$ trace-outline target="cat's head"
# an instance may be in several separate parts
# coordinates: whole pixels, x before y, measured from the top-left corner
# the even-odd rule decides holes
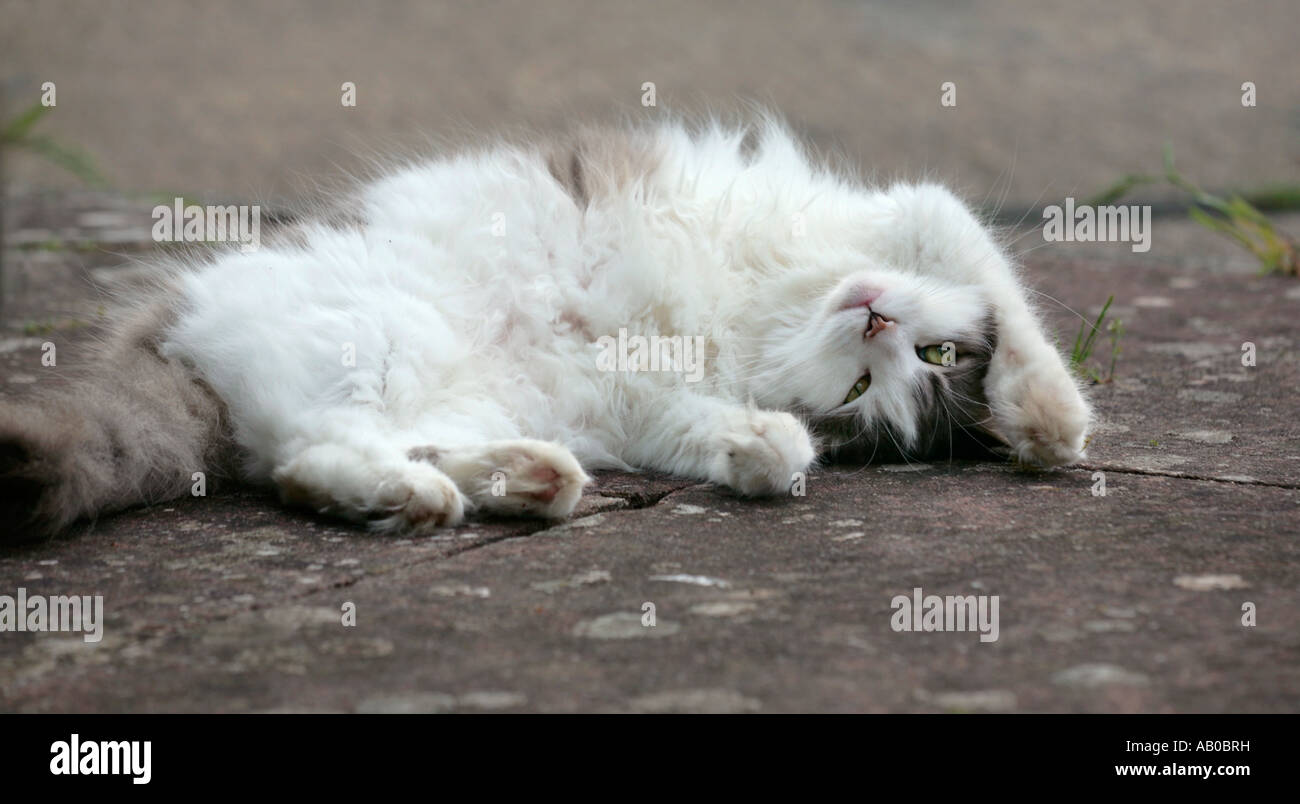
[[[866,236],[857,231],[836,244],[833,230],[815,232],[801,255],[799,243],[782,256],[790,269],[765,278],[756,296],[757,317],[763,320],[755,361],[764,379],[762,388],[750,386],[758,404],[794,411],[804,416],[831,457],[871,461],[987,454],[1000,443],[989,429],[990,414],[983,383],[997,342],[992,299],[997,290],[982,282],[979,261],[1002,258],[993,242],[958,201],[941,188],[904,186],[879,195]]]

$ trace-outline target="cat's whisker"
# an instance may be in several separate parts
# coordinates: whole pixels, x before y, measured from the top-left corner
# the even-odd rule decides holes
[[[1081,313],[1048,293],[1032,288],[1025,288],[1030,292],[1034,293],[1048,299],[1075,316],[1091,327],[1092,322],[1085,316]]]

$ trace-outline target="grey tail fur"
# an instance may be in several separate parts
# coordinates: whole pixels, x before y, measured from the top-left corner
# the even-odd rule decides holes
[[[207,488],[231,472],[230,446],[224,405],[214,392],[187,367],[162,355],[157,340],[168,318],[166,304],[139,311],[100,348],[84,372],[67,387],[25,403],[0,403],[0,543],[16,543],[52,537],[80,520],[142,504],[149,504],[190,494],[199,471]]]

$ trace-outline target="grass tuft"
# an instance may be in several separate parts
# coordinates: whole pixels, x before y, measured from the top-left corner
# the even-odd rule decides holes
[[[1096,206],[1108,205],[1120,199],[1138,186],[1161,183],[1167,183],[1191,196],[1188,213],[1193,220],[1205,228],[1233,239],[1253,254],[1261,265],[1260,274],[1300,275],[1300,247],[1295,240],[1278,231],[1259,208],[1280,209],[1294,208],[1300,201],[1300,188],[1286,185],[1274,185],[1250,194],[1230,193],[1226,197],[1206,192],[1176,170],[1172,148],[1168,143],[1163,150],[1164,171],[1160,174],[1129,174],[1085,203]]]
[[[51,108],[37,101],[12,120],[0,125],[0,146],[17,148],[32,152],[75,176],[89,186],[100,188],[107,187],[108,183],[96,167],[92,158],[84,151],[79,148],[62,144],[48,136],[32,131]]]
[[[1111,343],[1109,367],[1105,376],[1096,368],[1086,365],[1095,350],[1105,319],[1114,299],[1112,294],[1103,306],[1095,321],[1090,324],[1085,320],[1080,326],[1070,357],[1070,369],[1081,377],[1097,384],[1113,382],[1116,363],[1121,350],[1120,342],[1124,333],[1122,320],[1113,319],[1106,324],[1105,331],[1109,334]]]

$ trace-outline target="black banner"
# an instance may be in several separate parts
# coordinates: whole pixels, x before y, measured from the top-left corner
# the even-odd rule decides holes
[[[849,783],[866,793],[890,780],[922,780],[926,787],[971,785],[971,793],[994,781],[1001,790],[1037,790],[1039,782],[1065,783],[1071,791],[1098,787],[1184,793],[1192,786],[1219,793],[1243,791],[1261,783],[1284,784],[1294,718],[1287,716],[1146,715],[852,716],[412,716],[246,715],[52,716],[12,715],[0,719],[0,761],[6,793],[24,789],[42,792],[111,790],[128,794],[146,790],[236,792],[270,781],[304,791],[336,792],[340,786],[427,784],[434,773],[442,786],[462,775],[464,783],[548,780],[546,786],[583,788],[585,777],[615,773],[640,782],[677,780],[694,791],[716,787],[734,790],[786,781],[810,790]]]

